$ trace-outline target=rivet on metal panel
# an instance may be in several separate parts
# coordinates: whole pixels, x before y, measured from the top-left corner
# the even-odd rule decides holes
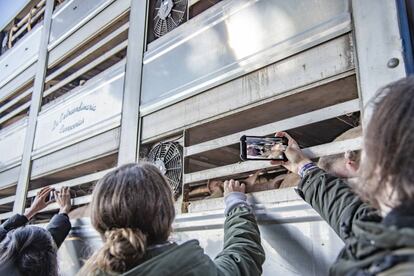
[[[389,68],[396,68],[398,66],[400,62],[398,58],[392,58],[388,61],[387,66]]]

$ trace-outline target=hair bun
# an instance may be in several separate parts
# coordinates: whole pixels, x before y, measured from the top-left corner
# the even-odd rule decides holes
[[[133,267],[138,265],[137,260],[141,260],[146,251],[147,241],[147,237],[139,228],[115,228],[105,232],[105,237],[106,241],[104,247],[106,248],[101,252],[104,256],[101,260],[101,266],[106,268],[110,271],[120,271],[124,272]]]

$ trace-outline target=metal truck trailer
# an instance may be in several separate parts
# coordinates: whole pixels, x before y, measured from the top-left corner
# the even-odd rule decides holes
[[[156,164],[168,178],[175,193],[177,217],[174,224],[173,239],[179,242],[196,238],[213,258],[221,249],[223,237],[224,207],[222,198],[209,198],[208,181],[232,178],[242,179],[259,170],[263,176],[284,174],[283,169],[261,161],[240,162],[238,142],[241,135],[271,135],[276,131],[289,131],[313,159],[361,148],[361,137],[338,142],[331,142],[337,135],[368,120],[370,109],[363,109],[379,87],[410,74],[412,70],[412,4],[408,1],[380,0],[213,0],[158,0],[142,1],[120,0],[30,1],[2,31],[3,46],[0,58],[0,219],[5,220],[15,212],[23,212],[40,188],[49,185],[56,187],[69,186],[74,190],[73,205],[79,208],[70,236],[59,251],[62,274],[74,275],[88,254],[102,243],[90,224],[86,210],[95,181],[116,166],[144,158]],[[342,246],[342,242],[318,214],[295,193],[294,187],[251,193],[248,197],[256,212],[267,257],[263,275],[325,275]],[[33,223],[44,224],[57,212],[57,205],[52,203]]]

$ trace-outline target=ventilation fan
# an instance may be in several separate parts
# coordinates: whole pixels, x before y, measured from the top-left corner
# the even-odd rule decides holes
[[[152,163],[159,168],[160,171],[166,176],[173,191],[175,196],[179,195],[181,191],[182,169],[182,149],[180,144],[176,142],[162,142],[155,145],[150,151],[148,155],[148,161]]]
[[[164,35],[181,24],[185,18],[186,11],[187,7],[187,0],[156,0],[153,15],[153,29],[155,37],[160,37]]]

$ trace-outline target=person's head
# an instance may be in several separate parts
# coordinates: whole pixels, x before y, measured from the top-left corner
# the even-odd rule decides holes
[[[18,228],[9,232],[0,244],[0,269],[11,269],[17,272],[21,275],[54,276],[58,276],[57,252],[57,248],[50,234],[47,230],[40,227],[28,225],[24,227]]]
[[[393,208],[404,203],[414,203],[414,91],[414,77],[409,77],[389,85],[382,89],[373,102],[373,112],[369,122],[364,132],[363,152],[361,166],[361,175],[365,183],[357,189],[361,196],[377,207],[385,214],[388,208]]]
[[[337,176],[344,178],[352,178],[358,176],[358,171],[360,163],[360,151],[347,151],[344,153],[327,156],[321,157],[318,162],[318,166],[326,171],[331,174]],[[361,126],[360,126],[350,129],[343,133],[334,140],[334,142],[342,141],[359,137],[362,135],[362,130]]]
[[[120,273],[125,272],[142,263],[148,245],[166,242],[170,234],[175,214],[172,191],[166,179],[154,165],[147,163],[141,164],[128,164],[120,167],[105,175],[97,184],[93,192],[91,204],[91,221],[93,226],[102,236],[104,243],[103,247],[91,257],[80,274],[92,274],[98,270],[107,273]]]

